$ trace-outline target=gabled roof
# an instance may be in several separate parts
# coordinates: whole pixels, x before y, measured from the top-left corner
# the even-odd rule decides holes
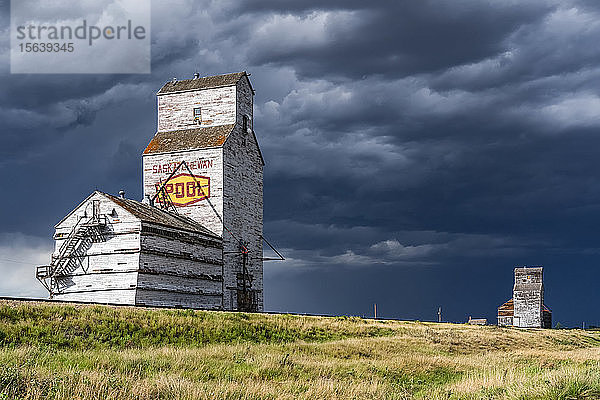
[[[142,221],[194,232],[221,239],[220,237],[190,218],[185,216],[173,213],[130,199],[115,196],[97,191],[101,194],[108,198],[121,207]]]
[[[143,154],[159,153],[198,149],[212,147],[219,147],[223,145],[236,125],[233,124],[224,125],[169,131],[161,131],[157,132],[146,148]]]
[[[248,75],[245,71],[241,72],[227,74],[214,76],[203,77],[195,79],[191,79],[178,81],[168,81],[157,93],[157,95],[167,94],[186,91],[212,88],[236,85],[241,78]]]
[[[203,234],[214,238],[221,239],[220,237],[197,222],[188,217],[181,215],[172,213],[131,199],[127,199],[115,196],[99,191],[95,191],[87,197],[55,225],[56,228],[91,198],[97,194],[101,195],[107,198],[130,213],[141,221]]]
[[[528,273],[544,272],[543,271],[543,266],[518,266],[513,269],[517,272]]]

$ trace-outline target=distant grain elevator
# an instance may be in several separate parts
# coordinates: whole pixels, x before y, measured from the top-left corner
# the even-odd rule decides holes
[[[526,328],[551,328],[552,324],[552,316],[551,312],[544,304],[543,267],[518,267],[514,269],[514,278],[513,297],[498,308],[498,326],[512,326]]]
[[[50,265],[37,268],[37,277],[48,289],[52,298],[106,303],[255,311],[263,311],[263,159],[253,128],[253,89],[246,72],[200,78],[197,73],[193,79],[167,82],[158,92],[158,112],[157,131],[143,153],[143,179],[144,201],[140,202],[95,191],[56,226],[56,246]],[[166,195],[157,197],[157,190]]]

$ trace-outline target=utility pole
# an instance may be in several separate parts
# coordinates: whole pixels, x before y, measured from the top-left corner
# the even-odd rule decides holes
[[[441,305],[438,309],[438,322],[441,323],[442,321],[442,309]]]

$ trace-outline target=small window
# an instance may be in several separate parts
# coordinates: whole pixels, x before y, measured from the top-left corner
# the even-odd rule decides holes
[[[248,124],[249,120],[248,116],[247,115],[243,115],[243,132],[246,133],[248,132],[249,126]]]
[[[193,109],[193,112],[194,122],[200,123],[201,121],[201,108],[199,107],[197,107]]]

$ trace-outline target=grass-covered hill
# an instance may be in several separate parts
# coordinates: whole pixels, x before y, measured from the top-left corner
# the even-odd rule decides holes
[[[408,398],[447,399],[600,399],[600,332],[574,330],[534,330],[398,321],[375,321],[352,317],[316,317],[134,308],[2,301],[0,305],[0,399],[353,399],[403,399]]]

